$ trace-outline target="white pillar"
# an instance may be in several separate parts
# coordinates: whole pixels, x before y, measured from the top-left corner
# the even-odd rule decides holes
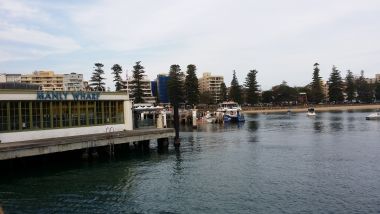
[[[192,124],[193,128],[197,128],[197,111],[198,110],[194,109],[192,111]]]
[[[159,113],[158,116],[157,121],[156,119],[157,127],[158,128],[163,128],[162,113]]]
[[[164,110],[162,111],[163,117],[163,128],[167,128],[167,123],[166,110]]]
[[[132,102],[128,100],[129,101],[124,101],[124,121],[125,129],[128,130],[133,130],[133,117],[132,106]]]

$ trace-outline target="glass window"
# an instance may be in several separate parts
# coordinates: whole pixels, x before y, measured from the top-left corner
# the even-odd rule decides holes
[[[79,102],[73,102],[71,106],[71,116],[72,126],[76,126],[80,125],[78,123],[78,119],[79,115],[77,114],[79,114],[78,109]]]
[[[19,121],[18,106],[18,102],[10,102],[10,126],[11,130],[19,130]]]
[[[80,103],[80,126],[85,126],[86,124],[86,102],[80,101],[82,102],[77,102]]]
[[[53,119],[53,128],[57,128],[60,127],[60,115],[59,102],[52,102],[52,111],[53,115],[52,113]]]
[[[22,129],[25,130],[23,129],[28,129],[32,128],[30,126],[30,117],[29,106],[29,102],[21,102],[21,110],[22,122],[21,120],[22,124]]]
[[[0,102],[0,132],[2,131],[6,131],[8,129],[7,126],[7,102]]]
[[[42,102],[42,108],[43,116],[42,114],[43,122],[43,128],[47,129],[50,128],[51,128],[50,113],[50,103],[48,102]]]
[[[63,102],[62,105],[62,121],[63,127],[69,127],[70,125],[70,121],[69,106],[69,102]]]

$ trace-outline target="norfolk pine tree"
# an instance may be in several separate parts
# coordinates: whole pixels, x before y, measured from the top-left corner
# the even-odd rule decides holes
[[[347,101],[352,102],[355,98],[355,92],[356,88],[353,74],[349,69],[345,78],[346,82],[346,85],[345,92],[347,96]]]
[[[361,75],[359,78],[356,83],[358,96],[357,99],[364,103],[369,103],[373,101],[373,91],[371,87],[367,82],[365,79],[364,75],[364,71],[362,69],[361,74]]]
[[[230,93],[229,97],[230,97],[231,100],[236,102],[240,104],[242,103],[242,90],[240,85],[239,84],[237,79],[235,69],[233,72],[233,78],[231,82]]]
[[[317,104],[323,101],[324,99],[324,95],[321,84],[323,83],[321,81],[322,79],[319,74],[320,69],[318,68],[319,64],[315,62],[314,66],[313,77],[312,76],[311,90],[310,95],[311,93],[310,101]]]
[[[132,92],[131,94],[134,99],[134,102],[137,103],[144,103],[142,85],[142,81],[145,71],[143,70],[144,68],[141,64],[140,66],[141,61],[137,61],[135,66],[133,66],[133,79],[131,82],[134,86],[132,90],[130,91]]]
[[[335,66],[333,66],[332,71],[330,75],[328,86],[329,86],[328,95],[329,93],[329,101],[332,102],[338,102],[336,103],[342,102],[344,101],[343,90],[343,82],[340,73]]]
[[[102,68],[105,66],[101,63],[97,63],[93,64],[95,65],[94,71],[90,80],[90,86],[95,86],[93,87],[95,91],[105,91],[105,86],[104,88],[105,83],[103,81],[105,78],[101,76],[104,74],[104,70]]]
[[[221,90],[220,99],[221,102],[226,101],[228,99],[227,94],[227,88],[224,82],[222,82],[220,86]]]
[[[178,147],[180,143],[179,142],[179,105],[184,99],[183,100],[184,94],[183,83],[182,81],[183,73],[182,73],[179,65],[174,64],[170,66],[168,85],[168,94],[170,103],[173,105],[173,114],[175,133],[175,146]]]
[[[185,94],[187,102],[187,104],[192,105],[190,106],[198,104],[199,102],[200,95],[198,85],[198,79],[196,75],[196,66],[192,64],[191,64],[187,66],[187,70],[186,72],[187,74],[185,80]]]
[[[118,64],[114,64],[112,68],[111,69],[113,70],[112,74],[114,75],[114,79],[113,82],[115,82],[115,91],[120,91],[122,88],[122,79],[120,75],[122,72],[122,67]]]
[[[259,84],[258,86],[256,77],[257,71],[253,69],[254,70],[250,70],[250,71],[247,75],[246,79],[245,86],[247,89],[247,95],[246,102],[252,105],[257,104],[259,100],[259,98],[258,93],[257,95]]]

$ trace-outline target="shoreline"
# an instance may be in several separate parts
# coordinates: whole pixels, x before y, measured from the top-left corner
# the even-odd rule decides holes
[[[329,106],[314,106],[316,112],[337,111],[361,110],[373,110],[380,109],[380,104],[366,104],[362,105],[349,105]],[[274,107],[274,109],[259,109],[255,110],[253,109],[243,110],[244,113],[253,113],[251,114],[260,113],[282,113],[286,112],[290,109],[291,112],[303,112],[307,113],[308,107],[301,107],[295,106],[297,107]]]

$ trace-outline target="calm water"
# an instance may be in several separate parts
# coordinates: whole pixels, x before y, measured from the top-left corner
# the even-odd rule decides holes
[[[304,113],[294,114],[248,115],[246,123],[240,126],[235,125],[225,126],[205,124],[198,128],[198,133],[183,126],[181,149],[178,153],[170,146],[168,154],[159,154],[155,151],[156,143],[151,143],[152,151],[147,155],[131,154],[124,159],[111,161],[100,161],[93,163],[81,162],[74,165],[37,169],[11,176],[3,176],[0,181],[0,202],[7,213],[380,213],[380,121],[366,121],[364,118],[369,112],[329,112],[320,114],[315,118],[307,118]]]

